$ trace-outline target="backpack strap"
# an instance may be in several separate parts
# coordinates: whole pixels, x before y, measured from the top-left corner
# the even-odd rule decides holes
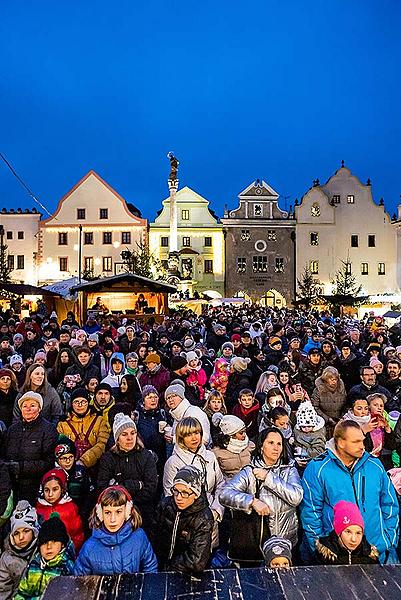
[[[89,438],[90,435],[95,425],[98,418],[98,414],[97,416],[96,414],[90,425],[84,437],[84,440],[88,442]]]
[[[69,420],[66,420],[67,425],[69,426],[75,436],[76,439],[80,438],[78,433],[72,424],[73,423]]]

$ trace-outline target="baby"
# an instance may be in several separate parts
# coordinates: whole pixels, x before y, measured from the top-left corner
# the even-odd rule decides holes
[[[300,457],[296,460],[300,467],[304,467],[309,460],[318,456],[325,451],[326,438],[324,422],[323,418],[318,415],[310,401],[305,401],[300,406],[296,414],[296,425],[294,429],[294,440],[295,454]]]

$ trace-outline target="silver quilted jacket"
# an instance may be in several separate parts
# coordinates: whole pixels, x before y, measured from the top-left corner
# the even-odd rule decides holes
[[[303,497],[303,491],[299,475],[294,462],[290,461],[288,465],[279,465],[269,468],[262,462],[255,460],[252,465],[244,467],[241,471],[225,484],[219,498],[222,505],[235,510],[242,510],[250,514],[252,510],[251,506],[257,492],[257,481],[253,473],[253,467],[262,467],[268,471],[265,481],[258,481],[259,489],[257,497],[270,508],[269,523],[271,535],[281,536],[291,541],[294,546],[297,541],[298,520],[296,510]]]

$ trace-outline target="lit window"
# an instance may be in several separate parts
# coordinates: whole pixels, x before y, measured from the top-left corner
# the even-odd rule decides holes
[[[23,270],[24,268],[24,255],[17,255],[17,269],[19,269]]]
[[[368,247],[374,247],[376,246],[375,239],[375,235],[368,235]]]
[[[311,274],[316,275],[319,273],[319,261],[317,260],[311,260],[310,263],[310,268]]]
[[[68,245],[68,233],[66,232],[59,232],[58,237],[58,245]]]
[[[257,217],[262,216],[263,214],[262,206],[261,204],[258,204],[254,205],[254,216]]]
[[[242,273],[246,272],[246,257],[238,257],[237,260],[237,273]]]
[[[380,262],[379,264],[378,262],[378,275],[385,275],[385,264],[384,262]]]
[[[332,198],[332,203],[335,204],[339,204],[340,202],[340,195],[333,195]]]
[[[85,220],[86,218],[86,209],[84,208],[77,208],[77,220]]]
[[[7,258],[8,269],[10,270],[14,270],[15,264],[15,259],[14,255],[8,255]]]
[[[250,231],[245,229],[244,229],[242,230],[241,231],[241,241],[249,241],[250,239]]]
[[[361,275],[368,275],[368,263],[364,262],[362,263],[361,264]]]
[[[270,241],[276,241],[277,237],[276,236],[276,231],[274,230],[268,230],[267,233],[267,240]]]
[[[181,219],[184,221],[189,221],[190,219],[190,214],[189,210],[185,209],[184,208],[181,212]]]
[[[93,258],[94,257],[84,257],[84,270],[92,273],[94,265]]]
[[[68,257],[59,257],[59,269],[61,272],[65,272],[68,271]]]
[[[351,235],[351,247],[358,247],[359,244],[358,235],[354,234],[356,235]]]
[[[122,244],[130,245],[131,243],[131,232],[122,232],[121,237]]]
[[[204,272],[209,274],[213,273],[213,260],[208,259],[204,261]]]
[[[321,213],[319,204],[317,203],[313,203],[311,207],[311,215],[314,217],[319,217]]]
[[[24,231],[18,231],[17,238],[18,236],[18,240],[20,240],[24,239]]]
[[[93,234],[93,232],[84,232],[84,245],[93,245],[94,241]]]
[[[111,272],[112,270],[112,257],[103,257],[103,271],[106,272]]]
[[[100,208],[99,211],[99,218],[103,220],[106,219],[108,219],[108,208]]]
[[[355,199],[354,195],[347,195],[347,203],[349,204],[353,204],[355,203]]]
[[[310,245],[315,246],[319,245],[319,233],[317,232],[310,232]]]
[[[205,237],[204,240],[204,246],[207,247],[212,247],[212,237]]]
[[[345,274],[350,275],[351,275],[352,270],[352,266],[351,262],[346,262],[345,265]]]
[[[267,256],[253,256],[252,264],[253,268],[253,272],[266,272],[267,270],[268,265],[267,260]]]
[[[284,272],[284,258],[280,257],[276,257],[275,260],[275,271],[276,273],[280,273]]]
[[[161,236],[160,241],[161,248],[162,247],[168,247],[169,245],[169,238],[166,236]]]
[[[192,244],[191,243],[190,237],[185,237],[185,235],[182,239],[182,243],[183,247],[188,247]]]
[[[112,244],[112,232],[103,232],[103,244],[106,245]]]

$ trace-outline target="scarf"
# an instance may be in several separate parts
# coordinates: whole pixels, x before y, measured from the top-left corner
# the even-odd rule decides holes
[[[360,426],[368,424],[370,422],[371,418],[370,414],[363,417],[358,416],[353,413],[351,409],[343,416],[343,420],[350,420],[355,422],[359,424]]]
[[[239,454],[248,447],[249,443],[249,439],[247,435],[246,435],[244,440],[239,440],[231,437],[226,449],[231,452],[235,454]]]

